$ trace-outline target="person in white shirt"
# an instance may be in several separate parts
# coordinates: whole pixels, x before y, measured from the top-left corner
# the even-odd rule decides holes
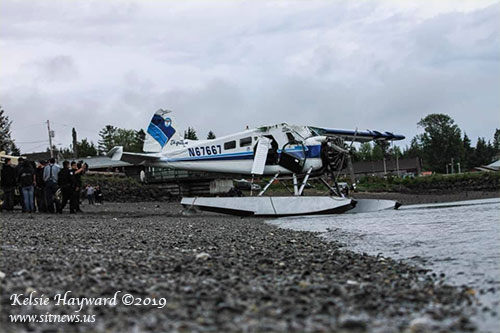
[[[95,204],[95,200],[94,196],[95,190],[93,186],[91,185],[87,185],[86,189],[89,205],[93,205]]]
[[[58,189],[58,175],[61,168],[55,164],[55,160],[56,159],[52,158],[49,160],[49,164],[44,167],[43,178],[45,185],[45,194],[48,212],[55,213],[58,209],[59,204],[56,200],[55,204],[56,206],[54,209],[54,196]]]

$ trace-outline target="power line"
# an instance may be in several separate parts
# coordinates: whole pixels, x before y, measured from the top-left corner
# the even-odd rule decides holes
[[[49,141],[46,138],[45,140],[33,141],[27,141],[23,142],[15,141],[16,144],[28,144],[39,143],[43,142],[45,143]]]
[[[19,128],[14,128],[14,127],[10,130],[14,131],[17,131],[22,130],[35,126],[39,125],[43,125],[45,123],[35,123],[30,125],[29,125]]]
[[[35,151],[35,149],[42,147],[47,147],[47,146],[46,144],[42,144],[40,145],[36,145],[38,146],[31,147],[28,149],[27,150]]]
[[[84,128],[77,126],[66,124],[61,123],[52,121],[52,124],[54,124],[66,127],[74,128],[79,131],[84,131],[92,133],[97,134],[96,130],[92,130]]]

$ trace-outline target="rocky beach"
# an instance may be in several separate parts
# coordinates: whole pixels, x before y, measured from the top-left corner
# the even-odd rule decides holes
[[[280,229],[255,218],[244,218],[204,213],[185,213],[178,203],[150,203],[110,203],[100,206],[84,206],[85,213],[77,215],[30,215],[18,213],[2,213],[1,217],[1,326],[3,332],[261,332],[365,331],[370,332],[470,331],[475,329],[469,319],[473,311],[474,291],[465,286],[449,286],[438,276],[424,269],[383,257],[360,254],[345,250],[339,242],[323,242],[315,233]],[[161,307],[152,305],[85,305],[79,313],[76,305],[59,306],[53,300],[46,305],[12,305],[12,294],[43,295],[50,298],[71,290],[71,296],[80,299],[111,297],[118,291],[143,299],[165,299]],[[94,323],[13,323],[10,316],[17,314],[42,315],[80,314],[94,317]]]

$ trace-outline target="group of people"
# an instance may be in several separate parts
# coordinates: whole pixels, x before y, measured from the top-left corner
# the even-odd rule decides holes
[[[69,202],[69,213],[83,212],[80,208],[80,195],[82,191],[82,176],[88,167],[82,162],[68,161],[64,161],[61,167],[55,163],[55,159],[51,157],[50,161],[42,160],[37,163],[19,158],[17,167],[12,166],[11,160],[7,157],[3,166],[1,174],[1,184],[4,194],[4,200],[2,208],[7,211],[12,211],[15,204],[15,197],[16,189],[20,190],[22,211],[30,213],[36,212],[61,213]],[[90,191],[92,198],[97,198],[98,202],[102,202],[102,193],[99,186],[93,187],[91,191],[89,184],[85,189],[88,197]]]

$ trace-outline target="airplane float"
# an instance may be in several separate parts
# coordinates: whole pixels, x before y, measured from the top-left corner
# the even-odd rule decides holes
[[[160,109],[153,116],[146,130],[146,136],[143,147],[143,153],[124,152],[122,147],[114,147],[108,154],[112,159],[124,161],[136,165],[173,168],[194,171],[229,173],[251,176],[253,181],[254,176],[272,176],[271,180],[257,195],[248,197],[184,197],[181,202],[184,207],[244,216],[288,216],[370,211],[398,207],[398,202],[387,200],[353,199],[345,196],[336,182],[338,172],[344,167],[350,149],[345,142],[366,142],[375,140],[390,141],[404,139],[404,136],[388,132],[347,130],[324,128],[311,126],[280,124],[255,128],[211,140],[190,140],[183,138],[172,116],[172,111]],[[330,189],[330,196],[303,196],[305,188],[310,177],[317,177]],[[292,180],[294,189],[291,196],[263,196],[271,184],[276,181]],[[331,186],[322,176],[329,173],[335,181]]]

